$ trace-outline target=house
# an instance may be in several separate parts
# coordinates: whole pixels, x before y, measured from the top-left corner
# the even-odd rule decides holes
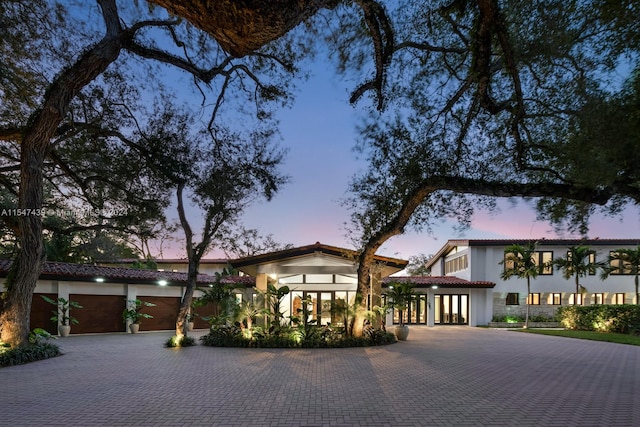
[[[611,275],[605,280],[600,280],[600,272],[595,271],[580,280],[580,284],[587,290],[576,296],[575,281],[563,279],[562,272],[554,268],[545,268],[539,276],[531,282],[531,295],[527,295],[526,279],[512,278],[508,280],[501,279],[501,274],[504,270],[505,249],[512,244],[528,245],[530,239],[507,239],[503,240],[449,240],[428,262],[426,266],[431,272],[432,280],[460,279],[473,283],[496,283],[493,287],[487,287],[482,290],[470,287],[448,287],[446,293],[438,291],[439,302],[435,301],[434,313],[442,313],[434,317],[434,324],[448,323],[446,314],[464,316],[464,311],[469,310],[469,325],[487,324],[495,316],[524,315],[527,299],[530,303],[530,314],[552,316],[559,306],[573,304],[636,304],[633,276],[627,275]],[[593,249],[592,262],[607,262],[610,254],[621,248],[636,249],[640,243],[640,239],[544,239],[537,240],[537,254],[541,264],[566,256],[568,247],[582,245]]]
[[[55,334],[56,326],[49,320],[53,307],[39,296],[44,295],[54,299],[60,297],[78,302],[84,308],[71,310],[71,315],[80,322],[73,326],[71,333],[125,332],[126,328],[121,316],[127,300],[139,299],[156,305],[152,307],[145,307],[144,312],[154,317],[142,322],[140,330],[172,330],[175,326],[175,318],[187,280],[186,270],[187,260],[158,260],[158,270],[135,269],[122,267],[131,264],[126,260],[114,266],[102,266],[49,262],[45,263],[34,293],[31,316],[31,328],[42,327]],[[318,243],[234,260],[205,260],[203,265],[208,274],[199,274],[197,286],[206,287],[217,280],[214,274],[231,265],[242,275],[224,277],[224,281],[234,285],[237,300],[252,300],[257,291],[266,291],[268,283],[278,287],[287,286],[292,290],[281,302],[282,311],[285,317],[296,313],[304,298],[309,298],[312,306],[312,318],[323,324],[335,322],[326,308],[338,299],[354,302],[357,285],[357,264],[355,251]],[[376,263],[381,266],[380,276],[384,277],[406,268],[407,261],[388,257],[376,256]],[[0,278],[6,278],[11,265],[11,260],[0,260]],[[196,327],[206,327],[207,323],[196,317]],[[206,315],[207,307],[199,309],[201,315]]]

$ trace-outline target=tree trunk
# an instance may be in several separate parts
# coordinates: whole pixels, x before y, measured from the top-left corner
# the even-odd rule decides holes
[[[313,15],[321,8],[333,8],[340,2],[336,0],[256,0],[239,2],[235,0],[213,0],[209,1],[195,0],[183,0],[178,2],[171,0],[149,0],[163,7],[173,14],[184,18],[193,25],[213,36],[223,49],[237,57],[243,56],[260,48],[270,42],[276,40]]]
[[[12,277],[7,280],[4,305],[0,318],[0,340],[14,347],[28,344],[30,316],[32,297],[45,257],[42,233],[43,179],[43,163],[50,149],[50,143],[58,126],[65,117],[69,104],[79,91],[104,71],[118,56],[121,49],[121,28],[114,0],[99,0],[107,29],[106,36],[97,44],[82,55],[77,62],[60,74],[48,90],[42,106],[33,116],[21,142],[21,164],[19,196],[19,239],[20,251],[15,261]]]
[[[197,274],[198,276],[197,268],[192,268],[192,262],[189,262],[188,281],[180,304],[176,322],[176,337],[179,339],[187,335],[188,329],[188,314],[189,314],[193,298],[194,291],[197,284]]]

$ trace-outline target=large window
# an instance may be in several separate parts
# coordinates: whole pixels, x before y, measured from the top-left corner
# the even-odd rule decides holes
[[[588,273],[590,275],[595,275],[596,273],[596,265],[595,267],[596,259],[596,255],[595,251],[591,251],[588,255],[588,262],[591,266]],[[566,254],[566,259],[571,262],[572,257],[571,253],[569,250]]]
[[[553,267],[551,263],[553,259],[553,251],[543,251],[541,252],[532,252],[532,258],[535,264],[544,266],[542,270],[539,274],[544,275],[553,275]],[[513,269],[513,260],[511,259],[505,253],[505,258],[503,263],[506,270]]]
[[[439,294],[434,296],[435,304],[434,320],[435,324],[469,324],[469,298],[468,294]]]

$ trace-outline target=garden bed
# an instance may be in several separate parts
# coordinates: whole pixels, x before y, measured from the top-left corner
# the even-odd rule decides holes
[[[489,322],[488,326],[491,328],[523,328],[526,322]],[[563,328],[560,322],[549,321],[547,322],[529,322],[528,328]]]

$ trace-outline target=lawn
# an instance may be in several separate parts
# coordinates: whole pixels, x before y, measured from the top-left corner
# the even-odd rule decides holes
[[[604,333],[591,331],[569,330],[560,330],[556,329],[552,330],[548,329],[518,329],[517,331],[522,332],[546,335],[558,336],[581,339],[610,342],[633,345],[640,345],[640,336],[615,333]]]

